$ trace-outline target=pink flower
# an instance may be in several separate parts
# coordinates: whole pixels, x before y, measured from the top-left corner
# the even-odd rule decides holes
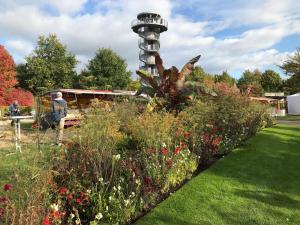
[[[61,215],[60,217],[60,212],[58,211],[54,211],[53,214],[54,218],[60,219]]]
[[[12,186],[13,188],[12,184],[5,184],[4,187],[4,191],[8,191],[12,190]]]
[[[68,201],[69,200],[73,199],[73,194],[68,194],[67,197]]]
[[[76,203],[80,204],[81,203],[81,199],[79,198],[77,198],[76,201]]]

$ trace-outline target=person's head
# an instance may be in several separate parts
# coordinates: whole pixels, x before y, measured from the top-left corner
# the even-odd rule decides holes
[[[57,94],[57,98],[62,98],[62,96],[63,96],[61,92],[57,92],[56,96]]]
[[[18,101],[16,100],[14,100],[13,103],[14,105],[18,105]]]

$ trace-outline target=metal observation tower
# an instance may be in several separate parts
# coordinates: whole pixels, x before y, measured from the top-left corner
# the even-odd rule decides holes
[[[141,70],[145,70],[153,74],[153,75],[157,75],[157,70],[155,64],[155,55],[160,49],[160,40],[159,42],[160,33],[167,31],[168,27],[168,22],[159,15],[159,14],[151,12],[142,12],[137,15],[137,19],[133,20],[131,24],[132,30],[140,36],[139,40],[138,45],[140,49],[139,54],[139,58],[140,62],[139,67]]]

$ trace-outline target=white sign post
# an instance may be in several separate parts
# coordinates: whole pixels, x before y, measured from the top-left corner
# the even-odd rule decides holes
[[[32,116],[11,116],[10,119],[12,119],[14,121],[15,127],[15,141],[16,151],[18,151],[22,152],[21,150],[21,146],[20,141],[21,137],[20,120],[23,119],[31,119],[34,117]]]

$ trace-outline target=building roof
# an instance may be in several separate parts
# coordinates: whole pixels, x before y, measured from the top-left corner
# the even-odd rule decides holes
[[[120,96],[135,96],[136,92],[136,91],[117,90],[94,90],[76,89],[56,89],[58,90],[49,91],[48,93],[60,92],[65,93],[72,93],[78,95],[82,94],[101,95]],[[148,96],[144,94],[141,95],[136,97],[142,97],[140,98],[148,99]]]
[[[258,101],[271,103],[272,102],[277,101],[277,99],[268,98],[262,97],[250,97],[250,100],[254,100]]]

